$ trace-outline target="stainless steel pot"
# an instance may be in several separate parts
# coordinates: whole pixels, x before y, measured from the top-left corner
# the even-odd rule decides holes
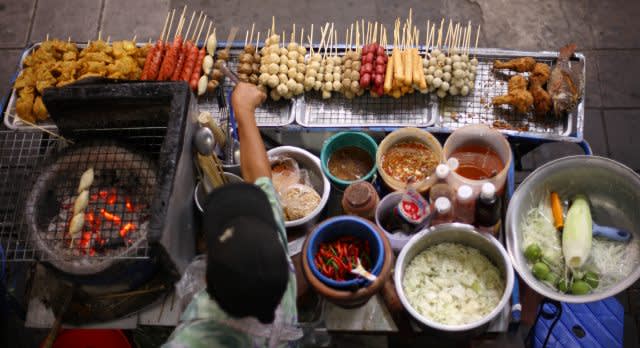
[[[404,307],[417,322],[423,326],[442,332],[453,333],[457,336],[466,335],[472,336],[484,332],[492,320],[498,316],[509,302],[514,280],[514,273],[507,253],[500,243],[495,238],[475,231],[473,226],[457,223],[439,225],[422,231],[411,238],[402,250],[396,261],[394,279],[396,290]],[[413,258],[429,247],[445,242],[457,243],[477,249],[489,259],[499,270],[505,281],[505,288],[501,299],[496,307],[486,316],[478,321],[462,325],[446,325],[431,320],[418,313],[407,300],[402,282],[406,268]]]
[[[640,176],[627,167],[615,161],[602,157],[582,155],[566,157],[547,163],[528,176],[517,189],[510,202],[506,218],[506,237],[507,247],[514,267],[523,280],[535,291],[549,298],[563,302],[582,303],[597,301],[614,295],[626,289],[640,278],[640,268],[636,265],[634,271],[615,285],[604,291],[585,295],[563,294],[551,288],[533,276],[524,256],[521,226],[528,211],[535,206],[551,191],[555,191],[562,197],[571,197],[579,193],[586,194],[590,202],[593,218],[599,225],[612,226],[624,229],[632,233],[632,242],[637,242],[640,237],[640,214],[638,210],[640,203]]]

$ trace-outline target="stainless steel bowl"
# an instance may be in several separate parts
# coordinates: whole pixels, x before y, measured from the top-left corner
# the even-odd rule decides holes
[[[422,231],[414,236],[405,246],[396,260],[394,279],[396,291],[404,307],[419,324],[429,328],[445,332],[451,332],[457,335],[465,334],[472,335],[484,332],[492,320],[498,316],[509,302],[514,280],[514,273],[507,253],[498,240],[492,237],[475,231],[473,226],[457,223],[439,225]],[[477,249],[489,259],[500,271],[505,281],[505,288],[501,299],[497,306],[486,316],[478,321],[462,325],[446,325],[431,320],[421,315],[411,306],[406,297],[402,283],[407,266],[417,255],[429,247],[446,242],[457,243]]]
[[[537,204],[550,191],[555,191],[562,197],[571,197],[579,193],[586,194],[590,202],[594,221],[601,225],[618,227],[629,231],[633,234],[632,243],[640,237],[640,214],[637,209],[640,205],[640,176],[624,165],[606,158],[594,156],[569,156],[548,163],[537,169],[524,180],[511,199],[506,216],[506,239],[508,251],[515,269],[524,281],[535,291],[549,298],[563,302],[582,303],[597,301],[614,295],[626,289],[640,278],[640,267],[636,266],[634,271],[617,284],[604,291],[585,295],[571,295],[558,292],[536,279],[531,272],[523,253],[521,225],[528,211]]]

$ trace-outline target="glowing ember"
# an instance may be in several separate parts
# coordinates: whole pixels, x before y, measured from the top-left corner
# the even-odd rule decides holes
[[[124,238],[129,232],[135,230],[136,228],[135,224],[131,223],[126,223],[120,230],[119,235]]]
[[[100,212],[103,217],[107,220],[112,221],[114,224],[119,225],[121,224],[121,218],[117,215],[113,214],[109,212],[104,209],[101,209]],[[110,203],[108,204],[112,205],[115,203]]]

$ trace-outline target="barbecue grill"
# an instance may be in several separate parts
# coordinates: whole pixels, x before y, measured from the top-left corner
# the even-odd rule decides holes
[[[191,197],[195,183],[194,165],[190,140],[197,124],[196,102],[187,85],[182,83],[113,82],[89,80],[62,88],[46,90],[43,99],[64,140],[43,139],[34,144],[32,156],[38,162],[34,167],[24,166],[21,179],[22,212],[18,207],[12,237],[7,245],[13,260],[32,258],[39,261],[60,281],[72,285],[74,296],[70,309],[82,305],[83,311],[63,316],[67,322],[84,323],[114,319],[134,313],[156,301],[173,288],[174,283],[195,254],[195,213]],[[80,176],[89,168],[93,168],[96,177],[89,189],[89,199],[82,231],[75,236],[68,233]]]

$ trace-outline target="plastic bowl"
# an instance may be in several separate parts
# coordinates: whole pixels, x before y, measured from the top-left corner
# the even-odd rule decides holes
[[[393,145],[406,142],[415,141],[422,143],[429,147],[434,153],[440,162],[442,162],[442,147],[438,140],[430,133],[421,129],[409,127],[394,131],[385,137],[378,148],[376,156],[376,165],[379,169],[378,171],[385,185],[394,191],[397,191],[406,189],[406,183],[395,179],[387,174],[382,168],[382,157]],[[422,193],[426,192],[435,182],[437,178],[431,174],[418,184],[417,190]],[[435,172],[435,165],[432,171]]]
[[[324,173],[338,189],[343,190],[353,182],[364,180],[371,182],[376,171],[376,165],[374,160],[376,156],[377,148],[377,143],[370,136],[365,133],[359,132],[342,132],[334,135],[327,139],[323,144],[321,151],[321,157],[322,169]],[[365,176],[358,180],[350,181],[340,179],[331,174],[328,167],[328,163],[331,156],[335,151],[348,146],[354,146],[363,149],[370,155],[374,166],[371,169]]]
[[[311,233],[308,237],[309,241],[307,245],[307,261],[313,275],[325,284],[332,288],[341,289],[354,288],[367,285],[368,281],[362,278],[356,278],[346,281],[337,281],[324,276],[317,268],[313,260],[321,243],[334,240],[342,236],[353,236],[360,239],[369,241],[371,255],[370,256],[373,265],[371,273],[375,275],[379,275],[385,258],[384,252],[383,241],[373,225],[367,221],[357,217],[351,216],[339,216],[327,220],[318,225]]]
[[[502,192],[505,184],[509,168],[512,161],[512,152],[509,144],[505,136],[498,131],[485,125],[471,125],[457,129],[449,136],[444,145],[443,150],[443,154],[445,161],[449,159],[451,155],[457,148],[467,145],[475,145],[488,146],[498,154],[504,165],[503,169],[493,178],[482,180],[476,180],[468,179],[452,170],[450,178],[452,184],[455,189],[464,184],[471,186],[475,196],[479,194],[482,184],[489,182],[493,183],[498,192]]]
[[[289,221],[285,221],[285,228],[291,228],[314,224],[318,219],[321,213],[325,207],[329,199],[331,186],[329,181],[323,173],[319,158],[311,153],[301,148],[290,146],[281,146],[272,149],[267,152],[269,157],[281,156],[287,156],[297,161],[301,169],[306,169],[309,173],[312,186],[321,195],[321,200],[317,207],[308,215],[300,219]]]

